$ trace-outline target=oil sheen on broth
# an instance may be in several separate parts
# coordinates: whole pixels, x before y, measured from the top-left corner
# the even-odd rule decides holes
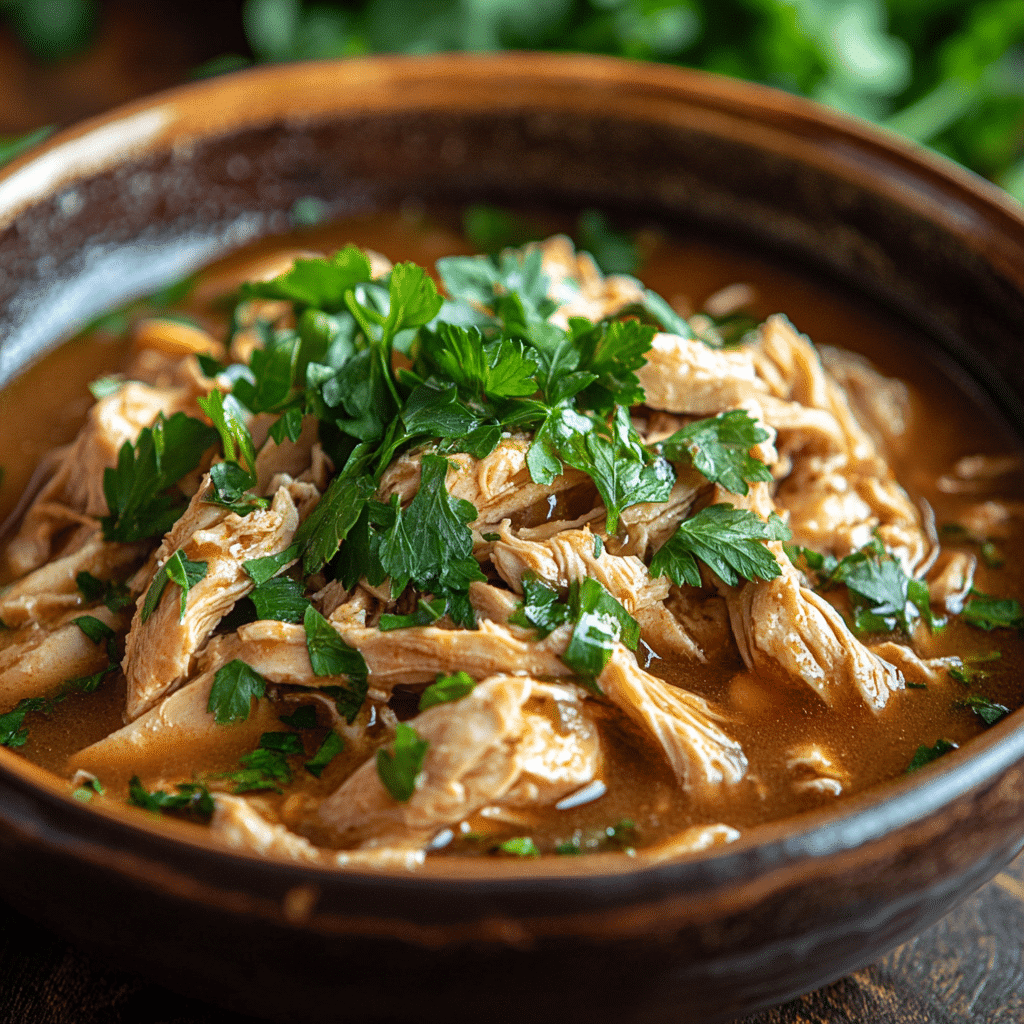
[[[0,673],[0,737],[37,763],[67,778],[80,797],[124,801],[198,819],[223,842],[273,855],[341,865],[413,866],[429,856],[571,854],[626,849],[661,858],[727,842],[757,824],[825,805],[903,774],[919,753],[962,744],[1020,702],[1021,516],[1024,487],[1018,441],[956,371],[906,329],[824,286],[704,241],[641,236],[643,283],[686,315],[698,338],[676,346],[661,336],[639,372],[649,403],[632,409],[635,489],[652,488],[667,451],[674,466],[663,505],[631,505],[620,493],[621,522],[611,529],[592,475],[569,446],[550,446],[564,473],[547,479],[529,455],[531,436],[513,424],[489,454],[481,442],[443,441],[447,491],[473,502],[454,532],[464,531],[477,582],[455,587],[436,567],[417,570],[402,595],[345,554],[367,530],[393,536],[431,466],[437,469],[438,434],[427,427],[375,481],[374,519],[361,520],[325,562],[285,559],[276,567],[279,603],[256,603],[245,561],[276,555],[305,521],[353,444],[307,420],[256,469],[269,509],[205,501],[227,494],[203,473],[226,448],[211,430],[202,464],[188,467],[177,493],[191,503],[169,540],[131,539],[135,554],[74,559],[89,543],[96,545],[100,487],[75,481],[44,493],[22,524],[7,528],[7,583],[0,610],[8,628]],[[221,346],[243,280],[281,275],[295,256],[331,253],[350,243],[432,268],[436,259],[471,251],[442,220],[376,216],[260,243],[201,273],[194,289],[171,312],[138,306],[121,332],[101,327],[57,349],[4,391],[0,443],[7,454],[0,500],[12,511],[48,452],[73,441],[93,404],[89,381],[110,379],[97,393],[117,393],[130,376],[174,396],[138,414],[131,440],[163,410],[211,422],[195,399],[240,377],[200,366],[189,350],[209,346],[221,365],[247,361],[270,329],[378,334],[372,294],[359,292],[355,319],[340,298],[316,303],[251,296],[234,311],[234,344]],[[777,569],[730,584],[699,562],[699,588],[657,552],[711,506],[756,524]],[[602,277],[563,242],[543,243],[556,323],[639,315],[670,335],[636,285]],[[678,437],[689,425],[741,408],[748,430],[769,423],[768,439],[745,448],[772,468],[769,481],[754,468],[745,496],[709,479],[693,451],[714,442]],[[78,676],[92,686],[6,684],[83,614],[111,624]],[[531,390],[439,383],[441,356],[396,355],[435,395],[451,387],[477,420],[508,414]],[[563,422],[614,422],[601,379],[567,396],[545,391],[544,401],[573,406]],[[322,625],[370,666],[367,698],[344,655],[324,670],[306,637]],[[715,347],[742,316],[760,321],[784,310],[798,331],[814,339],[828,373],[787,322],[775,319],[732,347]],[[92,565],[94,580],[128,584],[125,611],[70,580]],[[920,579],[930,586],[930,605],[911,584],[907,608],[887,608],[874,589]],[[486,651],[450,646],[468,609],[489,640]],[[608,662],[588,674],[600,650],[579,652],[589,607]],[[354,399],[323,390],[332,416],[351,424],[360,418]],[[46,535],[47,557],[24,555],[25,522]],[[980,613],[979,593],[1006,598],[998,624]],[[603,367],[584,337],[578,362],[561,374]],[[247,423],[260,444],[285,405]],[[784,554],[771,512],[788,520],[795,536]],[[198,572],[180,615],[181,564]],[[433,708],[419,709],[434,678],[448,677]],[[95,466],[113,466],[121,439],[107,443]],[[161,715],[178,727],[147,747]],[[492,290],[494,322],[515,320]],[[513,343],[493,365],[534,353]],[[405,616],[398,629],[373,629],[383,616]],[[449,264],[446,284],[479,264]],[[232,686],[245,710],[217,703]],[[168,654],[151,623],[175,634]],[[675,382],[654,381],[657,360]],[[416,381],[398,378],[407,403]]]

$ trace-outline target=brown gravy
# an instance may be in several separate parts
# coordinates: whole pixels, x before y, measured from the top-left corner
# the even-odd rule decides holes
[[[708,296],[737,280],[754,288],[753,315],[759,319],[781,310],[816,343],[852,349],[868,356],[882,373],[901,379],[910,389],[915,426],[900,451],[890,458],[898,478],[913,498],[929,502],[939,525],[957,523],[967,506],[988,498],[1017,502],[1024,500],[1024,474],[1018,471],[984,493],[953,494],[940,483],[962,456],[1019,452],[1019,441],[975,390],[952,378],[931,354],[926,341],[872,309],[790,271],[700,240],[650,235],[641,276],[645,284],[680,307],[699,310]],[[737,664],[698,678],[688,674],[684,684],[737,716],[729,729],[746,751],[756,783],[733,802],[723,818],[739,829],[829,804],[831,797],[797,792],[786,782],[782,751],[803,740],[825,742],[851,774],[850,793],[901,775],[918,747],[943,737],[961,744],[985,728],[973,711],[957,706],[966,694],[963,685],[950,679],[943,686],[898,691],[878,715],[859,703],[829,709],[806,688],[773,689]],[[128,357],[128,344],[99,332],[72,340],[37,363],[0,394],[0,443],[5,471],[0,493],[0,510],[6,515],[17,501],[41,455],[74,436],[91,401],[86,383],[102,374],[122,369]],[[609,750],[606,795],[543,824],[525,815],[522,826],[497,829],[498,836],[528,833],[555,843],[582,836],[584,841],[625,818],[636,824],[636,835],[644,844],[667,837],[696,822],[719,819],[696,811],[683,799],[668,767],[631,735],[632,727],[608,720],[601,737]],[[430,267],[438,256],[471,252],[464,240],[442,222],[384,214],[262,242],[205,270],[192,306],[238,282],[239,268],[282,247],[330,250],[351,241],[386,254],[392,261],[410,259]],[[61,775],[70,753],[122,726],[124,679],[107,680],[96,694],[68,698],[50,717],[32,716],[24,756]],[[929,642],[928,655],[1003,652],[984,682],[984,696],[1016,709],[1024,702],[1024,642],[1010,629],[986,633],[955,620]],[[1002,566],[979,565],[975,587],[987,593],[1024,600],[1024,537],[1020,529],[998,543]],[[339,758],[319,780],[295,778],[310,796],[326,796],[352,767]],[[488,848],[476,836],[455,841],[445,852],[474,853]],[[289,820],[288,797],[260,796],[267,808]],[[651,670],[674,682],[677,673],[671,665],[656,662]],[[202,767],[210,773],[231,768],[231,759]],[[306,737],[311,754],[324,732]],[[191,309],[214,321],[210,308]]]

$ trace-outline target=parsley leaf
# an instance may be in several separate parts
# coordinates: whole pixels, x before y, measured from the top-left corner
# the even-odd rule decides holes
[[[344,742],[341,736],[332,729],[327,735],[311,759],[305,762],[304,768],[317,778],[320,778],[324,769],[344,748]]]
[[[470,502],[452,497],[444,484],[450,463],[441,456],[424,455],[421,461],[421,481],[416,494],[406,509],[395,508],[394,524],[380,537],[379,556],[381,566],[392,582],[392,594],[399,595],[411,579],[420,590],[436,593],[449,590],[466,591],[472,581],[486,579],[472,555],[473,539],[467,524],[477,518],[477,510]]]
[[[294,302],[300,307],[310,307],[335,313],[345,308],[345,295],[358,284],[373,280],[370,264],[364,252],[354,245],[350,244],[327,259],[297,259],[287,272],[269,281],[244,284],[242,288],[242,297],[276,299]]]
[[[751,511],[736,508],[727,504],[715,504],[707,507],[680,524],[676,531],[655,554],[650,567],[652,577],[665,575],[678,585],[701,586],[700,574],[695,559],[699,558],[728,585],[735,585],[740,578],[770,580],[780,575],[782,571],[773,554],[761,542],[769,540],[788,540],[792,536],[788,528],[775,514],[766,522]]]
[[[377,773],[381,782],[395,801],[406,802],[412,797],[430,742],[420,739],[414,727],[400,721],[396,728],[396,736],[391,751],[383,748],[378,750],[376,758]]]
[[[524,594],[523,600],[517,609],[509,617],[510,623],[538,630],[541,638],[545,637],[558,627],[571,620],[571,610],[568,605],[561,602],[557,591],[538,579],[534,573],[528,571],[522,575],[521,583]]]
[[[534,841],[531,837],[514,837],[504,841],[498,846],[498,850],[502,853],[520,857],[539,857],[540,853]]]
[[[215,674],[209,697],[207,710],[214,715],[217,724],[225,724],[248,719],[253,698],[262,698],[266,691],[266,680],[249,665],[238,659],[234,659],[219,669]]]
[[[645,396],[633,371],[644,365],[655,334],[655,329],[634,319],[618,320],[594,324],[587,320],[574,318],[569,325],[574,346],[580,353],[579,372],[593,374],[596,379],[580,394],[584,407],[600,412],[609,412],[616,404],[628,407],[643,402]]]
[[[12,748],[22,747],[28,740],[28,729],[24,725],[25,716],[31,712],[43,712],[48,714],[52,709],[52,702],[40,697],[22,698],[12,710],[0,716],[0,745]]]
[[[73,624],[77,625],[81,630],[93,643],[100,644],[114,639],[115,633],[108,625],[91,615],[83,615],[71,620]]]
[[[243,569],[257,587],[267,582],[292,563],[298,558],[300,551],[298,544],[293,544],[279,553],[249,560],[243,562]]]
[[[992,701],[980,695],[973,694],[961,702],[961,706],[969,708],[983,721],[986,726],[991,726],[1010,713],[1010,709],[1003,705]]]
[[[119,452],[117,468],[105,468],[103,480],[104,495],[110,512],[101,519],[104,540],[129,542],[165,534],[178,518],[186,504],[183,496],[176,497],[166,492],[179,480],[198,466],[206,450],[217,441],[217,431],[179,411],[168,419],[161,416],[152,428],[143,428],[134,446],[126,440]]]
[[[212,816],[214,809],[213,797],[204,783],[180,783],[176,785],[177,793],[171,794],[161,790],[150,792],[144,787],[138,776],[133,776],[129,785],[129,803],[154,813],[171,812],[183,813],[187,816],[201,820],[207,820]]]
[[[539,366],[520,341],[506,338],[486,344],[480,331],[473,327],[465,328],[442,321],[434,334],[428,335],[420,349],[420,360],[427,371],[439,373],[444,380],[453,382],[462,398],[480,402],[487,398],[527,397],[538,390],[534,376]]]
[[[259,619],[267,619],[293,623],[303,623],[306,609],[310,605],[304,594],[305,589],[304,584],[287,576],[276,576],[259,585],[249,595]]]
[[[92,800],[93,796],[98,795],[105,795],[105,789],[98,778],[93,777],[84,780],[83,784],[72,791],[72,797],[82,802],[86,803]]]
[[[570,590],[571,615],[575,623],[572,637],[561,659],[586,683],[596,690],[594,681],[608,663],[615,642],[620,641],[632,650],[636,649],[640,635],[639,625],[619,602],[594,578],[588,577]]]
[[[961,614],[962,618],[973,626],[989,631],[999,628],[1007,628],[1024,630],[1024,616],[1020,603],[1014,599],[1004,599],[972,590]]]
[[[750,448],[770,437],[768,433],[746,410],[736,409],[711,418],[699,420],[679,430],[660,444],[666,458],[675,461],[685,458],[711,482],[720,484],[732,493],[747,495],[749,482],[773,480],[768,465],[750,455]]]
[[[111,612],[116,613],[128,607],[132,602],[131,594],[126,584],[109,581],[102,581],[85,570],[76,574],[76,586],[88,604],[92,604],[102,601]]]
[[[317,721],[316,708],[309,704],[299,705],[291,715],[283,716],[279,716],[279,720],[294,729],[314,729],[317,725]]]
[[[643,502],[666,500],[675,481],[674,471],[666,460],[649,452],[640,442],[625,407],[618,406],[609,423],[580,414],[564,402],[552,409],[537,432],[527,456],[527,462],[533,481],[547,486],[562,469],[562,462],[586,473],[593,479],[607,510],[606,532],[615,534],[620,512],[628,506]]]
[[[206,562],[188,560],[180,549],[173,553],[155,575],[146,596],[140,615],[141,622],[145,623],[157,607],[168,582],[175,582],[181,590],[179,623],[184,620],[189,590],[206,577],[208,566]]]
[[[892,630],[898,627],[910,632],[917,617],[922,615],[934,630],[945,623],[933,615],[930,608],[927,584],[907,576],[898,560],[884,552],[881,542],[877,541],[842,559],[833,570],[825,582],[846,584],[854,609],[855,627],[859,632]]]
[[[367,666],[360,652],[348,645],[330,623],[311,605],[307,605],[304,613],[303,622],[306,633],[309,656],[315,674],[319,676],[345,675],[352,681],[367,678]]]
[[[940,737],[932,747],[923,744],[919,746],[904,773],[909,774],[936,760],[941,756],[959,748],[958,744]]]
[[[441,704],[458,700],[467,695],[473,690],[476,684],[475,680],[462,670],[452,675],[446,676],[438,676],[437,680],[425,689],[421,695],[418,707],[420,711],[424,711],[431,707]]]
[[[296,541],[303,551],[303,572],[307,575],[320,571],[326,563],[332,559],[358,519],[363,509],[375,491],[375,484],[370,476],[353,476],[342,474],[334,478],[319,502],[297,532]]]

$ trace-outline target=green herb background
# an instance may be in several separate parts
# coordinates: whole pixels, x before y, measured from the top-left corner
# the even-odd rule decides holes
[[[698,68],[780,87],[868,119],[928,145],[998,183],[1024,201],[1024,0],[690,0],[681,4],[655,0],[378,0],[326,3],[307,0],[246,0],[228,5],[236,30],[221,34],[230,50],[205,58],[191,73],[197,77],[258,63],[391,52],[427,53],[448,50],[488,51],[507,48],[602,53]],[[41,66],[73,60],[95,43],[100,23],[113,5],[96,0],[0,0],[0,17]],[[16,151],[19,139],[0,139],[0,160]],[[191,20],[191,32],[203,33],[204,22]]]

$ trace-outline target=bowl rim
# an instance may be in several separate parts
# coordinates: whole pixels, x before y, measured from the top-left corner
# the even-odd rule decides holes
[[[880,128],[779,90],[699,71],[601,56],[526,53],[460,54],[422,56],[391,55],[257,67],[177,87],[132,102],[58,132],[0,171],[0,234],[31,206],[60,194],[77,181],[141,157],[283,121],[297,125],[359,114],[457,107],[458,111],[545,108],[572,84],[572,104],[589,110],[614,99],[614,112],[659,122],[666,115],[742,124],[749,137],[763,139],[816,166],[841,155],[840,175],[930,217],[962,239],[966,223],[983,240],[979,253],[1020,292],[1024,292],[1024,262],[1014,258],[1024,250],[1024,209],[1002,190],[943,157]],[[432,887],[441,882],[489,886],[561,882],[578,875],[606,880],[626,876],[636,885],[683,879],[707,863],[740,865],[742,857],[758,850],[773,867],[852,853],[928,817],[993,782],[1024,759],[1024,707],[910,778],[896,779],[843,799],[842,804],[756,826],[731,844],[660,861],[598,854],[586,858],[488,859],[484,870],[470,860],[430,860],[412,874],[271,860],[274,869],[299,882],[315,879],[320,885],[354,879],[401,879],[403,887]],[[80,814],[98,815],[124,831],[126,844],[138,832],[224,864],[266,864],[268,859],[202,838],[199,827],[169,820],[153,821],[133,808],[97,801],[87,807],[72,797],[65,782],[6,749],[0,749],[0,781],[41,794],[51,810],[64,810],[69,824]],[[58,844],[72,837],[52,823],[29,830]],[[537,91],[530,104],[517,98],[524,85]],[[763,124],[764,110],[772,110],[779,123]],[[311,75],[318,80],[318,89],[307,88]]]

